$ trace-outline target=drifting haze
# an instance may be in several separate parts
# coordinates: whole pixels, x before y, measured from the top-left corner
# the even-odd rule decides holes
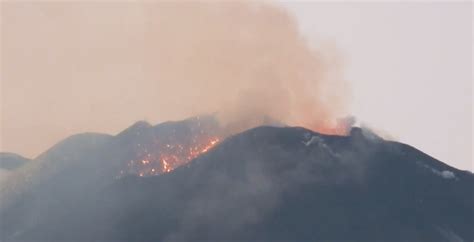
[[[379,130],[383,130],[401,142],[409,144],[455,167],[473,171],[474,165],[472,157],[473,118],[472,114],[473,54],[472,1],[466,1],[409,1],[370,1],[353,3],[341,2],[293,2],[285,1],[283,5],[296,16],[301,30],[310,42],[328,41],[336,44],[344,56],[344,74],[351,83],[351,113],[361,121]]]
[[[231,125],[246,123],[245,128],[257,124],[265,115],[291,125],[299,125],[325,132],[335,132],[336,119],[346,114],[346,86],[340,74],[341,62],[332,48],[311,49],[298,31],[297,22],[282,9],[264,4],[238,3],[213,4],[191,3],[58,3],[8,3],[2,2],[2,63],[1,74],[2,88],[1,149],[34,156],[65,137],[74,133],[89,131],[116,133],[137,120],[144,119],[153,122],[180,119],[199,114],[217,112],[223,123]]]

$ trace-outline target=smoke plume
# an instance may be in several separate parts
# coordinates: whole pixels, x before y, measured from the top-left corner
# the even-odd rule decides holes
[[[325,48],[311,48],[298,29],[297,22],[282,8],[266,3],[237,2],[227,3],[205,2],[80,2],[71,3],[61,2],[14,2],[2,3],[2,41],[1,62],[2,94],[2,110],[1,114],[2,140],[0,149],[33,157],[67,136],[81,132],[94,132],[117,133],[135,121],[144,119],[153,123],[187,118],[196,115],[216,113],[228,131],[232,133],[264,123],[267,118],[290,125],[297,125],[328,133],[339,133],[345,129],[339,127],[336,120],[346,114],[347,87],[341,75],[341,60],[333,50]]]
[[[168,113],[177,118],[203,113],[216,112],[224,124],[246,128],[257,125],[268,116],[286,124],[303,126],[324,132],[343,132],[345,128],[337,126],[336,118],[344,114],[347,94],[346,86],[340,74],[340,64],[336,56],[325,50],[311,49],[299,31],[293,18],[284,10],[266,3],[235,3],[210,4],[196,3],[166,4],[160,3],[147,7],[146,16],[149,20],[146,32],[146,46],[152,47],[147,55],[150,59],[146,70],[157,77],[156,88],[158,97],[164,105],[159,108],[160,112]]]

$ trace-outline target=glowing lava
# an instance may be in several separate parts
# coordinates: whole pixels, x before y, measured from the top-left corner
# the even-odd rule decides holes
[[[127,147],[127,157],[123,164],[125,168],[120,169],[118,177],[132,174],[143,177],[157,175],[170,172],[178,167],[186,164],[197,157],[210,150],[219,143],[221,138],[237,133],[250,128],[266,124],[281,124],[267,117],[251,119],[251,122],[237,123],[233,123],[222,126],[216,123],[214,117],[208,118],[203,118],[197,117],[177,123],[165,123],[161,126],[153,127],[145,125],[145,131],[135,132],[129,131],[128,136],[137,138]],[[354,120],[351,116],[331,122],[310,122],[299,125],[325,134],[346,135],[350,129]]]
[[[195,137],[187,144],[181,143],[160,144],[158,141],[156,146],[149,149],[145,148],[143,145],[139,144],[136,146],[141,147],[141,151],[142,155],[138,155],[136,159],[131,160],[127,163],[126,170],[121,170],[120,175],[122,176],[126,174],[135,174],[141,177],[157,175],[169,172],[178,167],[187,163],[200,155],[209,151],[214,146],[219,143],[220,139],[216,137],[204,138],[199,139]]]

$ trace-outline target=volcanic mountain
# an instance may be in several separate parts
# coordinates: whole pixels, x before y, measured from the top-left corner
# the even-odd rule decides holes
[[[225,135],[212,117],[202,117],[152,126],[144,122],[139,122],[116,136],[97,134],[84,134],[71,137],[55,146],[20,169],[7,184],[2,184],[0,215],[2,241],[207,241],[472,241],[474,237],[474,174],[451,167],[408,145],[384,140],[368,130],[353,127],[348,136],[323,135],[301,127],[280,127],[262,126],[229,136]],[[165,161],[172,169],[164,167]]]

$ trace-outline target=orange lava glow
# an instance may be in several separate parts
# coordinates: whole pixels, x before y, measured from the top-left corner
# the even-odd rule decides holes
[[[351,129],[356,120],[352,117],[346,117],[344,118],[340,118],[332,122],[320,122],[316,123],[308,122],[304,122],[300,125],[302,126],[309,129],[322,134],[331,135],[335,135],[344,136],[348,135]]]
[[[191,143],[187,145],[181,144],[169,144],[161,145],[150,151],[145,149],[145,153],[136,159],[130,160],[127,164],[127,169],[119,171],[121,176],[128,174],[134,174],[143,177],[157,175],[169,172],[182,165],[186,164],[203,153],[207,152],[217,144],[219,143],[220,139],[216,137],[212,137],[210,138],[202,138],[200,139],[194,138]],[[142,145],[136,145],[140,147]]]

